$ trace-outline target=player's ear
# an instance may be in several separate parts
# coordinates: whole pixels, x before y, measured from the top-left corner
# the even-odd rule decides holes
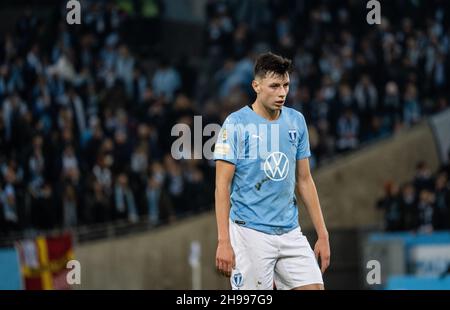
[[[258,82],[255,78],[252,82],[252,86],[254,90],[257,94],[260,92],[260,85],[259,80]]]

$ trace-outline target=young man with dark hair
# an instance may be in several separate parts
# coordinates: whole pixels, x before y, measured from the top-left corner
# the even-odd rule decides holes
[[[277,289],[324,289],[322,274],[329,265],[330,257],[328,234],[324,221],[315,185],[310,172],[309,159],[310,153],[307,127],[303,116],[300,112],[283,106],[289,90],[289,74],[292,68],[291,61],[280,56],[269,53],[259,55],[256,61],[252,86],[257,96],[255,102],[229,115],[223,124],[214,152],[216,163],[216,215],[218,230],[218,244],[216,256],[216,268],[226,276],[230,276],[232,289],[272,289],[274,282]],[[296,196],[304,202],[314,225],[318,238],[313,251],[299,227]],[[321,268],[317,263],[320,256]]]

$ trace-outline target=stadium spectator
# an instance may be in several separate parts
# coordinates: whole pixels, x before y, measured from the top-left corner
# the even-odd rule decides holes
[[[436,178],[435,189],[435,228],[438,230],[443,230],[450,229],[450,188],[448,180],[447,173],[445,172],[440,172]]]
[[[359,134],[359,120],[357,116],[353,112],[351,108],[347,108],[343,115],[340,116],[338,122],[338,127],[337,132],[338,136],[337,147],[340,152],[344,152],[344,151],[356,149],[358,147],[359,139],[358,140]]]
[[[137,222],[139,218],[134,196],[134,195],[129,186],[128,176],[124,173],[120,173],[117,177],[115,182],[114,193],[114,204],[115,208],[114,217],[116,219],[123,219],[127,220],[131,222]]]
[[[433,190],[434,186],[434,182],[432,173],[428,166],[426,162],[422,161],[421,161],[417,163],[416,168],[416,173],[414,179],[414,185],[418,193],[425,189],[430,191]]]
[[[422,189],[419,193],[418,209],[419,213],[419,222],[418,231],[421,232],[429,233],[433,232],[435,224],[433,220],[435,217],[435,204],[434,206],[435,198],[434,193],[426,189]]]
[[[417,229],[418,225],[418,214],[417,205],[416,192],[414,186],[410,183],[406,183],[402,188],[400,199],[400,209],[404,211],[404,230],[413,230]]]
[[[391,182],[386,182],[384,186],[384,196],[378,202],[376,206],[384,211],[384,226],[387,231],[398,231],[403,230],[403,225],[404,215],[400,201],[398,195],[399,191],[398,187],[395,183]]]

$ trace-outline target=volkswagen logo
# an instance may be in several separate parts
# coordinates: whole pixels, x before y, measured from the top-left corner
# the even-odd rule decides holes
[[[272,152],[266,159],[264,163],[264,171],[268,178],[274,181],[280,181],[284,180],[287,176],[289,172],[289,161],[287,157],[284,153],[280,152]]]

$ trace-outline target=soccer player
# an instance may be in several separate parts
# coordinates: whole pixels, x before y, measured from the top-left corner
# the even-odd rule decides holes
[[[219,271],[230,278],[233,289],[273,289],[273,284],[278,289],[324,289],[322,274],[329,266],[330,254],[328,234],[324,221],[315,185],[310,172],[309,159],[310,153],[307,128],[304,117],[300,112],[284,106],[289,89],[289,75],[292,66],[290,60],[271,53],[259,55],[256,61],[252,86],[256,94],[255,102],[229,115],[224,122],[215,146],[216,176],[215,205],[218,230],[218,244],[216,256],[216,266]],[[299,226],[296,195],[304,202],[314,225],[318,238],[313,251]],[[318,262],[320,256],[320,268]]]

